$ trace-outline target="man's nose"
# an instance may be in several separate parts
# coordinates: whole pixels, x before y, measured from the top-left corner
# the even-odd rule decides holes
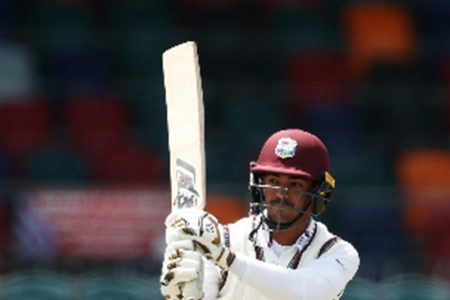
[[[277,189],[277,194],[276,192],[277,197],[282,198],[286,198],[288,194],[288,189],[285,187],[279,187],[281,188]]]

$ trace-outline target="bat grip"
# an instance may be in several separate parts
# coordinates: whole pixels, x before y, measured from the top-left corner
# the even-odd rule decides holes
[[[186,300],[199,300],[203,299],[203,291],[198,291],[199,287],[197,281],[199,279],[195,280],[184,283],[183,294],[183,299]],[[200,297],[199,299],[199,295],[201,295]]]

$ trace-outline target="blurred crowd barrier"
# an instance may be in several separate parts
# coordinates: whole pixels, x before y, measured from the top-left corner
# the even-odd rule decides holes
[[[149,275],[158,275],[164,246],[164,220],[170,211],[170,190],[166,188],[146,188],[129,186],[58,187],[24,186],[13,193],[4,194],[0,203],[0,248],[2,273],[6,274],[39,266],[51,269],[60,268],[64,273],[94,270],[99,266],[114,268],[121,266],[128,270],[144,270]],[[449,189],[419,189],[415,186],[410,189],[403,189],[386,186],[357,186],[338,188],[326,212],[317,218],[327,224],[331,231],[354,244],[361,257],[361,264],[358,276],[377,281],[389,276],[413,273],[450,279],[450,239],[446,233],[450,230],[448,215],[450,210]],[[245,183],[241,186],[211,186],[208,196],[206,209],[217,217],[224,224],[233,222],[248,214],[248,197]],[[434,202],[438,194],[442,197],[439,202]],[[421,201],[417,201],[417,196],[421,197]]]

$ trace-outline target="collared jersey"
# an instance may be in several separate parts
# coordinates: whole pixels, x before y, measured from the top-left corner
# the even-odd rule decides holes
[[[236,254],[236,258],[228,272],[220,272],[212,266],[205,268],[205,278],[222,276],[217,279],[212,279],[205,280],[205,294],[207,299],[214,299],[273,300],[277,299],[316,300],[332,300],[340,298],[346,285],[355,274],[359,266],[359,257],[357,252],[351,244],[329,232],[326,226],[320,222],[312,220],[304,233],[297,239],[296,243],[290,246],[282,246],[274,244],[268,231],[259,229],[251,240],[249,235],[255,227],[258,221],[258,217],[247,217],[225,227],[224,236],[227,244]],[[211,287],[211,281],[218,285],[220,287]]]

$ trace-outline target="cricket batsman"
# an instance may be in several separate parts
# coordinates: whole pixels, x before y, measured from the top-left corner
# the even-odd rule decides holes
[[[330,232],[325,225],[314,218],[326,210],[336,184],[330,173],[330,160],[326,147],[317,136],[297,128],[278,131],[270,136],[263,146],[256,162],[251,163],[249,188],[251,193],[250,212],[249,216],[227,225],[220,224],[214,216],[202,210],[196,209],[177,210],[166,218],[166,238],[168,242],[161,273],[161,291],[166,299],[180,299],[279,300],[331,300],[340,298],[348,282],[353,278],[359,266],[359,254],[350,243]]]

